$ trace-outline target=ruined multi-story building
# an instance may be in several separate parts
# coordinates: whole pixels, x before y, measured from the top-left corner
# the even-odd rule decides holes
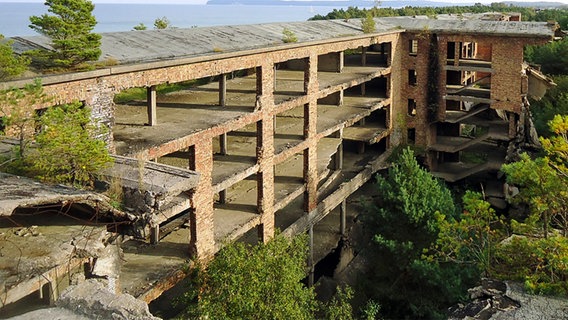
[[[126,245],[118,288],[149,302],[181,277],[178,271],[190,254],[199,259],[210,259],[225,243],[257,233],[260,240],[269,241],[277,228],[290,235],[310,231],[334,209],[341,217],[331,234],[345,234],[347,199],[377,172],[387,166],[387,159],[396,146],[407,144],[419,147],[431,172],[452,182],[477,174],[497,174],[510,144],[518,139],[532,82],[545,84],[547,79],[535,77],[536,72],[523,66],[523,47],[552,41],[556,25],[536,22],[470,20],[450,15],[444,18],[406,17],[376,19],[376,32],[364,34],[359,19],[253,25],[105,33],[102,39],[103,60],[110,66],[94,71],[42,77],[45,94],[53,98],[49,104],[65,104],[79,99],[91,108],[93,120],[108,126],[108,147],[117,155],[115,167],[104,172],[102,177],[122,179],[126,208],[119,220],[129,222],[137,236],[160,244],[143,248]],[[146,88],[146,100],[124,104],[115,102],[115,95],[129,88]],[[22,281],[14,281],[0,290],[10,303],[42,287],[30,286],[15,293]],[[34,195],[26,195],[0,215],[15,218],[43,202],[23,201]],[[45,38],[14,38],[18,51],[47,46]],[[157,86],[195,81],[191,87],[166,94],[157,95]],[[282,39],[284,29],[292,31],[299,41],[286,43]],[[28,80],[0,83],[2,88],[24,85]],[[13,191],[0,181],[4,193]],[[119,215],[107,208],[106,217]],[[147,254],[162,257],[143,260]],[[14,228],[5,223],[1,229]],[[178,229],[185,223],[189,229]]]

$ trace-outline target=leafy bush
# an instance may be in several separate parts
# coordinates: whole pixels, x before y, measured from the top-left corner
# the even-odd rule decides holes
[[[555,236],[547,238],[535,238],[518,236],[514,236],[496,248],[496,276],[503,279],[509,279],[523,282],[528,291],[535,294],[556,295],[564,295],[568,294],[568,238],[561,236]]]
[[[285,43],[295,43],[299,40],[298,39],[295,33],[287,28],[285,28],[282,33],[283,37],[282,36],[282,41]]]
[[[32,149],[25,160],[30,166],[30,171],[39,178],[45,181],[57,183],[69,183],[73,185],[88,186],[92,184],[94,174],[112,162],[104,141],[95,138],[103,130],[91,122],[89,108],[85,107],[79,102],[50,108],[40,118],[41,131],[36,137],[36,148]]]

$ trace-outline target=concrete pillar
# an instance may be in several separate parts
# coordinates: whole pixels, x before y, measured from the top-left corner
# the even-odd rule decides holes
[[[346,237],[346,211],[347,209],[346,204],[346,200],[343,200],[339,207],[340,211],[340,233],[342,237]]]
[[[304,106],[304,138],[308,143],[308,147],[304,150],[303,165],[303,175],[306,188],[304,196],[304,208],[305,212],[309,213],[317,209],[317,186],[318,182],[317,161],[317,99],[314,97],[309,103]],[[305,72],[305,88],[309,95],[318,91],[317,73],[318,67],[318,55],[312,55],[308,58],[307,65],[307,69]]]
[[[153,126],[157,125],[157,111],[156,98],[157,100],[156,93],[156,86],[149,86],[151,87],[147,87],[147,106],[148,124],[149,126]]]
[[[195,163],[196,165],[195,152],[195,146],[191,146],[187,148],[188,158],[188,169],[191,170],[195,171],[196,170]]]
[[[225,189],[226,190],[221,190],[219,193],[219,203],[221,204],[225,204],[227,201],[227,190]]]
[[[275,70],[273,64],[268,63],[261,66],[257,78],[260,74],[261,81],[256,83],[260,85],[257,91],[262,93],[259,97],[259,109],[262,114],[262,119],[257,122],[257,162],[259,166],[259,170],[257,174],[257,208],[258,212],[261,216],[261,223],[258,229],[259,237],[262,242],[266,242],[273,238],[274,234],[274,143],[275,117],[271,112],[274,108],[274,98],[272,89],[274,85],[274,74]]]
[[[324,72],[334,72],[341,73],[344,66],[344,55],[343,51],[339,52],[334,52],[318,56],[318,70]]]
[[[213,206],[214,202],[212,184],[213,154],[213,143],[211,139],[207,139],[198,142],[194,147],[193,158],[193,164],[189,164],[200,174],[199,184],[192,193],[190,199],[192,207],[190,215],[190,253],[200,261],[206,262],[212,259],[215,251],[214,228],[214,210]]]
[[[366,66],[367,62],[367,49],[368,51],[367,47],[362,47],[362,51],[361,60],[362,66]]]
[[[151,225],[150,228],[150,243],[153,244],[158,244],[158,243],[160,239],[160,232],[159,225]]]
[[[227,83],[227,74],[223,74],[219,76],[219,106],[226,106]]]
[[[223,74],[219,76],[219,106],[224,107],[226,106],[227,84],[227,74]],[[220,154],[225,155],[227,154],[227,133],[222,133],[219,140],[220,148]]]
[[[314,236],[313,225],[310,225],[308,233],[309,235],[309,246],[308,265],[309,269],[308,286],[310,287],[314,285],[314,275],[315,271],[314,256]]]
[[[341,91],[335,92],[323,98],[319,99],[319,103],[324,104],[335,105],[339,106],[343,105],[344,94],[344,90],[339,90]]]
[[[334,169],[337,170],[341,170],[343,167],[343,143],[341,142],[338,147],[337,151],[334,156]],[[339,129],[335,134],[335,137],[341,139],[342,139],[342,133],[343,129]]]

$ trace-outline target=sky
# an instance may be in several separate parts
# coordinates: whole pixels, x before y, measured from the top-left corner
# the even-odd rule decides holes
[[[93,3],[143,3],[148,4],[153,3],[158,4],[163,3],[190,4],[206,4],[207,0],[146,0],[92,0]],[[485,3],[499,2],[505,0],[434,0],[436,1],[456,3],[472,3],[476,2]],[[524,2],[534,2],[538,1],[549,2],[557,2],[564,3],[568,4],[568,0],[513,0],[511,1]],[[42,0],[0,0],[0,2],[38,2],[42,3],[46,1]],[[309,0],[296,0],[299,1],[311,1]],[[310,0],[313,1],[318,1],[316,0]]]

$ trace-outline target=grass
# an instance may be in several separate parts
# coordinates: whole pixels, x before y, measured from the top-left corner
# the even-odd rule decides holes
[[[204,79],[191,80],[183,82],[170,84],[166,84],[158,85],[156,89],[158,96],[163,95],[170,93],[188,89],[193,87],[207,83],[210,81],[210,78],[202,78]],[[132,88],[126,89],[115,95],[114,100],[115,104],[126,104],[133,101],[137,101],[141,100],[145,101],[147,97],[147,92],[146,88],[136,87],[138,88]]]

